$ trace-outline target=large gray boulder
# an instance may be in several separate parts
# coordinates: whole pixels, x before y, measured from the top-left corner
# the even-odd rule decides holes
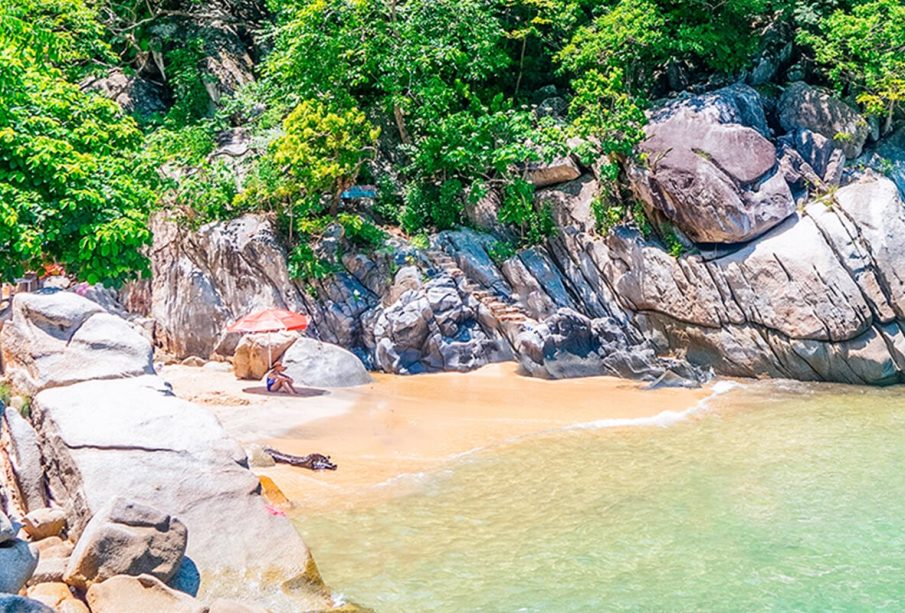
[[[691,98],[671,107],[669,113],[656,113],[646,128],[647,138],[638,146],[647,161],[628,170],[633,191],[653,217],[665,217],[694,241],[704,243],[737,243],[751,240],[775,226],[794,212],[796,204],[779,168],[774,145],[757,129],[737,123],[720,123],[723,119],[736,117],[720,109],[734,107],[717,94],[704,98]],[[758,124],[760,118],[737,113],[737,118]]]
[[[360,359],[349,351],[338,346],[301,336],[283,353],[282,362],[287,369],[287,374],[299,384],[314,387],[348,387],[369,384],[372,380]]]
[[[777,111],[782,128],[787,131],[799,129],[807,129],[835,142],[850,160],[859,156],[870,133],[870,128],[865,118],[847,104],[835,98],[824,90],[799,81],[788,86],[784,91],[777,105]]]
[[[162,87],[148,80],[135,75],[126,75],[120,68],[113,68],[105,75],[88,79],[81,84],[81,88],[93,91],[116,102],[125,112],[145,119],[156,113],[164,113],[168,108],[164,101],[165,93]]]
[[[309,551],[289,520],[269,513],[259,492],[259,480],[245,467],[245,455],[237,443],[227,437],[216,418],[205,409],[175,397],[163,381],[153,376],[110,381],[90,381],[43,391],[32,402],[33,419],[46,464],[49,487],[54,499],[69,510],[71,537],[80,538],[91,518],[119,495],[179,517],[188,530],[186,557],[172,583],[188,590],[197,588],[199,568],[201,594],[212,588],[218,596],[240,595],[266,579],[268,585],[302,576],[303,589],[281,593],[275,612],[323,608],[326,596]],[[242,576],[244,581],[210,584],[213,577]]]
[[[231,355],[240,339],[239,335],[228,335],[225,331],[227,324],[242,316],[260,309],[275,307],[305,312],[305,298],[290,280],[286,264],[286,256],[269,221],[260,216],[246,215],[228,222],[207,224],[195,232],[185,228],[159,214],[151,222],[154,239],[151,258],[152,272],[150,316],[157,322],[157,340],[165,351],[180,359],[192,355],[207,358],[223,343],[223,354]]]
[[[18,539],[12,539],[0,544],[0,594],[6,593],[15,594],[19,592],[35,571],[38,563],[38,552],[28,542]]]
[[[151,575],[167,583],[180,567],[187,543],[187,529],[181,521],[147,505],[133,502],[121,497],[114,497],[88,522],[70,558],[64,577],[66,583],[80,589],[87,589],[91,584],[104,581],[116,575]]]
[[[60,291],[47,294],[17,294],[13,301],[12,318],[0,331],[0,343],[5,371],[15,386],[28,394],[34,394],[43,389],[62,386],[85,380],[130,377],[153,372],[152,359],[153,352],[150,343],[126,321],[105,311],[96,303],[71,292]]]
[[[380,310],[374,326],[374,335],[376,342],[375,365],[384,371],[402,374],[414,374],[447,370],[466,371],[499,360],[500,343],[489,337],[479,323],[478,303],[476,299],[463,292],[450,275],[443,273],[425,283],[422,288],[404,291],[394,303]]]
[[[627,229],[608,236],[603,271],[620,299],[635,314],[635,321],[659,349],[682,352],[693,363],[711,366],[720,374],[754,377],[766,376],[888,385],[905,380],[905,338],[901,326],[905,309],[905,285],[902,272],[905,255],[900,237],[905,233],[905,212],[894,185],[885,178],[869,177],[837,190],[832,201],[813,201],[791,219],[754,242],[728,253],[689,255],[676,260]]]

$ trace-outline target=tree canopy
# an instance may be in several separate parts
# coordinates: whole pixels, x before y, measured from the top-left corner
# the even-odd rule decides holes
[[[83,280],[116,283],[146,270],[147,217],[154,208],[176,207],[196,224],[252,210],[272,212],[292,235],[299,269],[324,272],[304,258],[306,237],[333,220],[369,246],[380,238],[369,220],[398,225],[411,234],[464,224],[466,209],[493,191],[500,198],[499,221],[514,228],[523,245],[540,241],[552,230],[549,212],[536,203],[526,176],[527,165],[571,151],[600,170],[617,197],[621,162],[634,154],[651,101],[692,85],[701,88],[731,82],[751,68],[774,34],[795,45],[794,60],[865,112],[882,117],[887,132],[900,115],[905,86],[905,7],[896,0],[364,0],[254,0],[226,5],[200,0],[22,0],[0,4],[0,277],[7,279],[47,262],[58,262]],[[112,69],[161,89],[161,110],[133,117],[85,85],[87,77],[106,75]],[[251,133],[256,144],[253,160],[242,174],[212,155],[218,133],[236,126]],[[372,210],[342,210],[337,195],[358,180],[378,185],[378,198]],[[255,78],[234,79],[226,95],[215,88],[218,76],[211,67],[225,57],[255,63]]]

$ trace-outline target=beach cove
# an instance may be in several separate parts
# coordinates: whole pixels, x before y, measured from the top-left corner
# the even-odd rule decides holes
[[[324,411],[324,415],[283,433],[262,428],[258,440],[294,453],[330,452],[340,469],[319,474],[283,466],[256,471],[273,479],[293,504],[287,511],[317,557],[322,574],[340,595],[382,611],[480,611],[699,610],[893,610],[904,595],[897,569],[905,565],[905,523],[894,510],[905,489],[897,471],[905,457],[905,401],[894,389],[781,381],[723,381],[702,390],[642,390],[637,384],[603,378],[563,382],[531,381],[524,394],[505,402],[508,385],[522,382],[511,365],[499,365],[470,374],[412,378],[380,377],[366,389],[295,401],[303,412]],[[217,409],[228,430],[240,418],[223,407]],[[484,403],[475,395],[493,389]],[[436,426],[429,428],[419,421],[419,414]]]

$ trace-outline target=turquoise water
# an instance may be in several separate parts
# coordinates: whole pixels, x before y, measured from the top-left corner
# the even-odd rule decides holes
[[[570,431],[475,454],[442,473],[422,478],[414,493],[355,510],[299,519],[300,525],[327,583],[350,599],[385,612],[412,611],[868,611],[905,609],[905,395],[900,389],[876,390],[852,387],[759,382],[719,397],[707,410],[671,427]]]

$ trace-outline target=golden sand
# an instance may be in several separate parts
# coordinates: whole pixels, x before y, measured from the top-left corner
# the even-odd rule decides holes
[[[415,483],[418,474],[437,470],[468,453],[579,424],[605,419],[633,419],[650,417],[666,411],[682,411],[696,404],[710,392],[703,390],[668,389],[647,391],[639,383],[610,377],[547,381],[518,376],[515,362],[492,365],[468,374],[450,373],[413,376],[375,375],[373,385],[329,390],[324,395],[303,397],[265,396],[244,391],[257,385],[252,382],[238,382],[228,373],[188,367],[168,367],[162,375],[172,383],[177,395],[204,402],[217,413],[230,435],[245,443],[257,442],[298,456],[314,452],[330,455],[339,468],[335,471],[314,472],[282,465],[256,471],[272,480],[296,506],[306,509],[365,504],[405,490],[406,483]]]

